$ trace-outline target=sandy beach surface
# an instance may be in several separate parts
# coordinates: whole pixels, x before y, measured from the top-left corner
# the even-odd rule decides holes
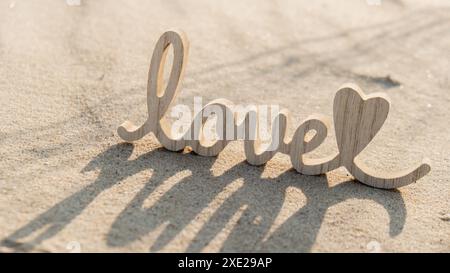
[[[377,1],[354,0],[348,1],[132,1],[81,0],[80,6],[69,5],[63,0],[21,1],[1,0],[0,5],[0,252],[73,252],[155,252],[218,252],[332,252],[336,251],[353,252],[450,252],[450,115],[450,1],[381,0],[376,6]],[[289,135],[309,114],[318,113],[332,116],[333,96],[342,84],[352,82],[361,86],[366,93],[385,92],[391,99],[391,109],[386,124],[360,157],[375,170],[400,170],[415,166],[426,156],[431,160],[431,173],[415,183],[397,190],[377,190],[358,183],[342,168],[320,176],[305,176],[292,171],[288,156],[278,155],[262,168],[245,163],[242,142],[233,142],[216,158],[164,151],[153,135],[126,145],[116,134],[117,127],[128,118],[140,125],[146,118],[146,85],[148,68],[154,45],[163,32],[172,28],[184,30],[190,41],[190,54],[182,91],[177,101],[192,107],[194,96],[202,96],[204,103],[222,97],[240,104],[277,104],[291,110]],[[333,129],[323,146],[310,157],[327,155],[337,150]]]

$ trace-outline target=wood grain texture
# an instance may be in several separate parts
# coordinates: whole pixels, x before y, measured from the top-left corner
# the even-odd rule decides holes
[[[350,173],[358,180],[373,187],[390,189],[407,185],[419,179],[425,175],[430,171],[430,166],[425,158],[422,163],[418,167],[395,173],[391,173],[377,172],[364,165],[357,157],[362,150],[366,147],[381,128],[387,117],[389,110],[390,103],[386,96],[380,93],[367,96],[355,85],[349,84],[339,89],[335,97],[333,110],[334,114],[334,123],[339,151],[339,159],[340,165],[345,166]]]
[[[247,161],[253,165],[263,165],[279,152],[289,155],[293,167],[300,173],[308,175],[319,175],[343,166],[359,181],[367,185],[378,188],[389,189],[405,186],[418,180],[430,171],[430,166],[425,159],[418,167],[396,173],[375,172],[358,160],[358,156],[376,135],[386,120],[390,105],[388,100],[384,94],[365,95],[356,85],[348,84],[339,89],[335,96],[333,110],[334,124],[339,153],[319,159],[304,158],[304,154],[311,152],[323,143],[330,128],[330,118],[316,114],[309,117],[297,128],[291,141],[287,141],[285,137],[288,121],[288,110],[282,109],[272,120],[272,143],[265,149],[258,135],[258,109],[247,111],[244,119],[239,122],[232,102],[224,99],[217,99],[207,104],[194,117],[190,127],[185,133],[177,137],[171,133],[171,124],[163,118],[170,106],[177,96],[187,60],[188,50],[188,40],[182,32],[168,31],[163,34],[158,41],[154,50],[149,71],[147,91],[148,118],[144,124],[139,127],[127,120],[118,129],[119,136],[126,141],[135,141],[152,132],[165,148],[172,151],[179,151],[188,146],[197,154],[205,156],[217,156],[230,141],[240,139],[237,133],[243,129],[244,148]],[[216,120],[216,128],[219,138],[213,141],[204,138],[202,131],[212,109],[221,110],[221,118]],[[170,45],[172,45],[174,58],[169,79],[164,90],[163,75],[166,57]],[[306,139],[307,133],[312,131],[316,134],[310,139]]]

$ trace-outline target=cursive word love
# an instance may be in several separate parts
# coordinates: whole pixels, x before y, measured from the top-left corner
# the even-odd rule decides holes
[[[298,127],[290,141],[286,140],[286,134],[288,111],[284,109],[279,111],[273,121],[272,142],[271,149],[265,149],[259,140],[256,132],[258,126],[257,122],[252,122],[258,114],[257,110],[250,110],[240,122],[236,115],[233,105],[229,100],[219,99],[212,101],[206,105],[196,114],[190,127],[181,135],[176,135],[172,132],[170,123],[164,117],[170,106],[177,96],[187,60],[188,50],[188,41],[183,33],[174,31],[167,31],[161,36],[155,47],[151,61],[148,78],[147,95],[148,118],[140,128],[129,121],[124,122],[118,129],[119,136],[126,141],[135,141],[152,132],[166,149],[173,151],[179,151],[188,146],[197,154],[205,156],[216,156],[223,150],[230,141],[239,139],[238,132],[243,132],[245,156],[248,162],[253,165],[261,165],[266,163],[278,152],[289,155],[293,167],[300,173],[308,175],[320,175],[343,166],[359,181],[367,185],[378,188],[391,189],[407,185],[414,182],[430,172],[430,165],[425,161],[415,168],[396,173],[379,173],[366,166],[358,157],[381,128],[387,118],[390,103],[384,94],[365,95],[356,85],[348,84],[340,88],[335,95],[333,109],[334,125],[338,149],[338,153],[319,159],[310,159],[303,156],[318,147],[326,138],[330,125],[329,118],[317,114],[309,117]],[[220,138],[212,142],[202,137],[202,131],[212,107],[220,109],[223,114],[221,118],[216,120],[216,127]],[[173,59],[171,72],[165,88],[163,79],[165,62],[170,44],[173,49]],[[316,133],[312,138],[306,138],[307,134],[312,131]]]

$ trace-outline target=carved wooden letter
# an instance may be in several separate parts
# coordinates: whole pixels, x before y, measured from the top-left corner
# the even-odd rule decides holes
[[[164,118],[171,104],[176,98],[183,75],[188,53],[188,43],[184,34],[173,31],[168,31],[161,36],[156,45],[152,58],[148,77],[147,96],[148,118],[142,126],[138,127],[128,121],[124,122],[118,129],[119,136],[126,141],[136,141],[152,131],[164,147],[173,151],[178,151],[190,146],[197,154],[205,156],[215,156],[221,152],[231,140],[238,140],[236,132],[240,128],[245,127],[244,146],[247,161],[253,165],[260,165],[266,163],[278,152],[289,155],[293,166],[300,173],[310,175],[322,174],[337,168],[343,166],[359,181],[372,187],[388,189],[404,186],[414,182],[430,172],[430,167],[426,160],[416,168],[397,173],[377,173],[358,160],[358,156],[376,135],[386,120],[389,110],[389,100],[382,94],[374,94],[367,96],[355,85],[348,84],[338,90],[335,96],[333,110],[334,124],[339,153],[331,155],[321,159],[305,159],[303,155],[317,148],[325,139],[330,126],[329,118],[319,115],[312,115],[297,128],[291,142],[287,143],[285,139],[285,135],[288,122],[288,113],[286,109],[281,110],[275,118],[272,127],[279,130],[272,129],[272,142],[277,144],[275,149],[263,150],[258,139],[250,138],[256,135],[257,125],[250,122],[250,117],[259,115],[257,111],[249,111],[242,122],[238,124],[236,114],[233,110],[233,104],[229,101],[222,99],[215,100],[206,105],[194,118],[189,130],[180,137],[176,138],[171,134],[170,125]],[[216,124],[221,137],[212,143],[202,140],[202,132],[205,122],[204,113],[209,111],[213,107],[219,108],[224,115]],[[163,91],[163,74],[167,52],[171,44],[174,51],[174,59],[168,83]],[[306,141],[304,136],[311,130],[315,130],[315,134],[310,140]],[[224,136],[231,131],[231,139]]]

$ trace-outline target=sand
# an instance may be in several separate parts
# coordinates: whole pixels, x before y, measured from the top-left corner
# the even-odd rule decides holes
[[[381,5],[370,5],[364,0],[340,1],[81,1],[81,6],[69,6],[63,1],[3,1],[0,7],[0,251],[75,252],[182,252],[186,251],[309,252],[450,252],[449,110],[450,102],[450,5],[448,1],[381,1]],[[126,118],[140,124],[146,117],[146,84],[148,67],[154,45],[161,33],[172,28],[185,30],[191,43],[190,56],[179,102],[193,107],[193,96],[201,96],[205,102],[222,97],[241,104],[277,104],[291,110],[291,123],[295,129],[309,114],[320,113],[331,117],[334,93],[346,82],[357,83],[366,93],[385,92],[391,99],[391,111],[384,127],[360,157],[376,170],[399,170],[414,166],[424,157],[430,158],[432,171],[416,183],[391,191],[374,189],[355,182],[343,168],[321,176],[305,176],[292,171],[287,156],[277,156],[265,166],[255,167],[245,164],[242,143],[233,143],[215,159],[163,150],[154,137],[149,136],[132,144],[122,143],[115,130]],[[332,129],[323,147],[311,156],[327,155],[337,150]]]

